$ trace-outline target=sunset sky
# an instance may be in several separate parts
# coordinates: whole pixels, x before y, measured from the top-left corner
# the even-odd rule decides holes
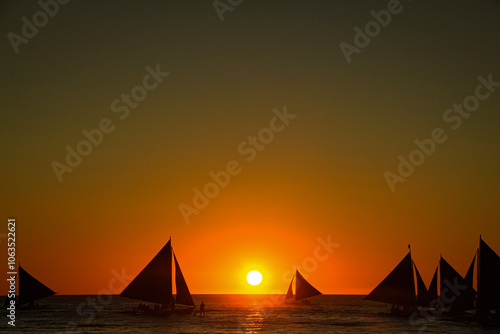
[[[1,215],[4,226],[0,233],[7,233],[7,218],[17,218],[17,258],[26,270],[60,294],[94,294],[107,288],[115,270],[135,277],[172,236],[172,246],[192,293],[286,293],[293,266],[316,263],[304,276],[321,292],[331,294],[366,294],[380,282],[406,254],[408,243],[423,279],[428,285],[441,255],[464,275],[478,246],[479,234],[493,249],[500,253],[500,87],[480,88],[480,93],[489,95],[455,130],[443,117],[447,110],[475,93],[481,77],[500,83],[500,1],[401,1],[399,13],[347,62],[339,45],[344,42],[354,46],[355,29],[375,19],[369,11],[387,10],[388,1],[344,1],[245,1],[219,16],[211,1],[72,1],[62,6],[34,36],[14,48],[7,34],[22,35],[23,16],[33,23],[33,15],[43,9],[35,2],[0,1],[0,75]],[[399,156],[406,158],[418,147],[413,141],[430,138],[435,128],[441,128],[446,138],[403,183],[395,183],[393,192],[383,173],[398,173]],[[57,177],[53,162],[66,165],[67,145],[76,151],[78,143],[87,139],[81,131],[97,129],[104,118],[112,129],[73,170]],[[194,187],[200,191],[233,160],[239,169],[202,210],[193,207]],[[120,100],[158,68],[170,75],[145,81],[149,86],[157,83],[133,109]],[[263,274],[263,283],[252,288],[244,278],[251,269]],[[322,247],[317,258],[318,248],[327,237],[338,246],[330,254]],[[190,216],[187,224],[178,206],[191,206],[199,212]],[[260,134],[269,143],[252,150],[251,138]],[[6,234],[2,234],[0,251],[6,255]],[[284,111],[295,118],[276,120]],[[281,132],[270,132],[271,123],[281,128]],[[6,280],[0,280],[0,290],[7,291]]]

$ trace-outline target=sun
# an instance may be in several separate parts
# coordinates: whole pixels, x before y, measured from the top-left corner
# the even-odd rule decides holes
[[[262,281],[262,277],[261,273],[255,270],[253,270],[249,272],[246,277],[247,281],[250,285],[255,285],[253,286],[260,284]]]

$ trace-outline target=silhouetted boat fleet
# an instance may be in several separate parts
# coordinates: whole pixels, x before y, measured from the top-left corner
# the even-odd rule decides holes
[[[424,311],[435,310],[434,314],[449,316],[455,319],[496,325],[500,324],[500,257],[480,238],[479,247],[465,276],[461,275],[441,256],[428,289],[411,257],[411,250],[378,286],[364,298],[367,300],[392,304],[389,314],[396,316],[410,316]],[[154,304],[141,304],[133,310],[133,314],[160,315],[181,314],[192,314],[195,305],[169,239],[167,243],[122,292],[120,296]],[[36,302],[41,299],[55,294],[55,292],[36,279],[19,266],[19,282],[16,303],[19,309],[42,309]],[[309,298],[322,294],[314,287],[296,270],[285,297],[285,302],[309,304]],[[473,288],[475,262],[477,258],[477,289]],[[11,304],[11,293],[5,300],[4,306]],[[175,265],[175,278],[172,269],[172,257]],[[175,280],[176,292],[175,297],[172,288]]]
[[[397,316],[408,316],[430,310],[438,310],[433,313],[446,316],[459,320],[499,324],[500,320],[500,257],[480,238],[479,248],[473,259],[465,276],[461,276],[441,255],[438,267],[435,271],[428,290],[411,256],[411,249],[403,259],[379,285],[364,298],[368,300],[392,304],[389,314]],[[475,261],[477,256],[477,290],[473,286]],[[438,268],[440,288],[438,296]]]

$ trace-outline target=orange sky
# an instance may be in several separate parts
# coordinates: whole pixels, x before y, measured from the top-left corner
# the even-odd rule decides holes
[[[423,227],[417,222],[427,216],[418,213],[407,219],[407,225],[384,223],[359,212],[349,215],[350,209],[332,210],[332,218],[323,220],[317,213],[322,204],[297,201],[292,195],[264,203],[259,200],[253,201],[245,195],[234,196],[246,186],[236,182],[198,219],[187,225],[177,216],[177,225],[162,221],[163,212],[152,211],[160,205],[145,198],[129,210],[117,211],[123,198],[107,201],[105,193],[88,202],[82,201],[77,219],[71,220],[68,213],[54,213],[52,221],[42,221],[34,226],[28,222],[37,218],[23,215],[18,218],[18,256],[27,270],[56,291],[67,294],[95,293],[108,287],[113,270],[135,276],[161,248],[171,234],[173,247],[192,293],[285,293],[295,265],[311,269],[301,269],[308,280],[324,293],[365,294],[385,277],[407,252],[407,244],[412,243],[413,257],[424,279],[428,285],[441,253],[460,273],[464,274],[477,247],[476,226],[470,225],[470,236],[455,239],[441,237],[446,231],[439,227],[427,236],[417,231]],[[261,285],[252,288],[244,279],[249,270],[258,270],[265,276]],[[316,238],[327,240],[329,235],[332,242],[340,244],[327,258],[325,249],[316,250],[320,244]],[[497,252],[500,245],[490,237],[495,230],[486,228],[483,237]],[[37,211],[49,212],[58,206],[41,201]],[[372,222],[361,229],[349,226],[363,219]],[[313,268],[316,251],[322,258],[316,257],[317,269]],[[379,226],[392,229],[392,233],[386,233]],[[52,231],[50,238],[46,230]]]
[[[348,64],[338,45],[343,41],[353,43],[354,27],[366,24],[375,3],[333,2],[243,2],[221,22],[210,2],[203,6],[186,3],[157,2],[117,4],[111,1],[92,5],[87,2],[71,2],[16,54],[5,37],[0,47],[1,61],[0,142],[3,158],[0,168],[0,210],[6,233],[7,217],[17,218],[17,256],[26,270],[61,294],[93,294],[107,288],[115,270],[135,276],[171,238],[191,293],[286,293],[290,271],[314,256],[318,238],[329,238],[340,246],[305,277],[323,293],[366,294],[406,255],[408,243],[423,279],[428,285],[441,254],[464,275],[477,247],[480,233],[492,248],[500,253],[499,200],[500,88],[493,92],[455,131],[443,119],[443,113],[475,92],[480,75],[500,82],[498,5],[493,2],[407,2],[403,11]],[[383,172],[398,170],[398,155],[406,157],[416,148],[414,140],[427,138],[439,126],[449,137],[392,193]],[[178,205],[192,205],[193,188],[202,189],[211,179],[208,173],[223,170],[231,159],[239,162],[242,171],[186,225]],[[74,148],[85,138],[81,131],[95,129],[103,118],[109,118],[116,128],[60,182],[52,167],[53,162],[65,163],[67,145]],[[148,67],[157,67],[170,73],[124,120],[112,109],[112,102],[142,84]],[[250,162],[237,148],[264,129],[283,108],[295,116]],[[21,30],[21,18],[37,11],[38,4],[0,3],[2,37]],[[245,274],[253,269],[263,272],[263,283],[253,288],[246,283]],[[6,239],[0,239],[0,253],[6,254]],[[5,280],[0,280],[0,290],[7,287]]]

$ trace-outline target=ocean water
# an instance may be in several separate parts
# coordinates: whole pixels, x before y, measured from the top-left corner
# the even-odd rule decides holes
[[[0,332],[15,333],[285,333],[289,334],[316,333],[500,333],[500,328],[489,327],[452,321],[441,317],[434,319],[417,318],[412,321],[408,318],[395,318],[386,315],[387,305],[362,300],[364,296],[325,295],[312,298],[311,305],[290,305],[274,300],[268,295],[192,295],[197,305],[203,300],[206,305],[206,316],[174,315],[162,317],[143,315],[132,315],[131,310],[139,303],[116,295],[99,298],[95,296],[60,296],[56,295],[40,301],[40,305],[47,305],[46,309],[34,311],[16,311],[16,328],[8,325],[4,310],[3,322],[0,326]]]

